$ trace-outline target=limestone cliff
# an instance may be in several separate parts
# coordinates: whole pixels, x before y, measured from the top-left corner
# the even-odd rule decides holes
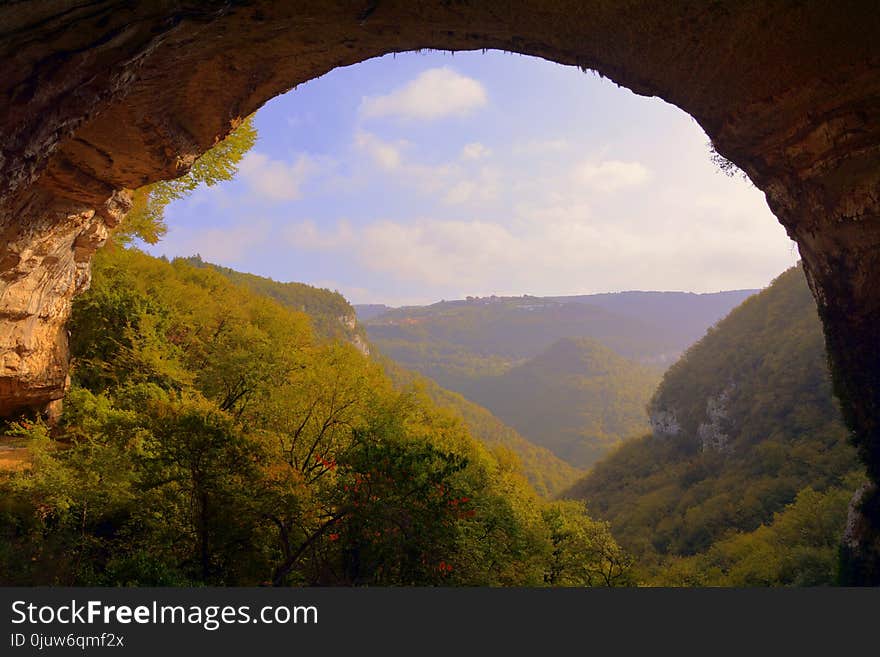
[[[66,325],[73,296],[89,288],[91,257],[106,240],[108,230],[117,224],[129,207],[126,195],[114,195],[98,211],[71,205],[54,215],[40,215],[45,221],[32,224],[14,239],[6,239],[0,262],[0,407],[7,415],[27,408],[42,406],[63,396],[66,386],[69,355]]]

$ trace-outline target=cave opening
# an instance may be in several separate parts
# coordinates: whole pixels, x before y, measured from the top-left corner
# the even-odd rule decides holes
[[[178,175],[245,116],[278,93],[333,69],[386,53],[429,47],[467,50],[486,47],[525,53],[602,72],[639,93],[663,97],[698,119],[721,154],[747,172],[798,246],[825,330],[837,397],[872,482],[880,478],[880,431],[875,413],[880,399],[876,273],[880,249],[878,217],[877,52],[878,15],[863,3],[819,2],[785,7],[719,4],[699,9],[660,2],[633,8],[604,3],[527,3],[500,14],[493,2],[478,6],[429,3],[416,9],[392,1],[356,13],[345,3],[289,8],[266,2],[235,8],[219,3],[183,10],[111,3],[55,14],[50,6],[4,7],[3,90],[10,102],[0,125],[4,133],[0,201],[3,243],[0,283],[3,370],[0,374],[0,407],[4,416],[24,406],[39,406],[61,396],[67,372],[65,324],[72,296],[87,287],[90,257],[129,207],[122,190]],[[879,526],[876,486],[868,486],[855,503],[845,546],[856,558],[851,581],[876,582]],[[62,46],[45,37],[46,33],[66,34]]]

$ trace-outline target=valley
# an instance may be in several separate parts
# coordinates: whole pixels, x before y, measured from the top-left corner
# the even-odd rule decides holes
[[[590,585],[813,585],[833,583],[838,576],[837,545],[849,499],[864,477],[831,393],[818,319],[799,266],[786,272],[763,291],[697,295],[654,293],[600,295],[601,306],[578,300],[468,300],[418,308],[388,309],[359,322],[352,306],[337,292],[245,274],[192,257],[166,262],[117,245],[97,259],[93,288],[74,310],[74,380],[58,427],[26,420],[7,425],[0,468],[5,501],[4,568],[20,581],[39,581],[50,558],[54,581],[105,583],[250,582],[257,567],[281,582],[348,583],[358,581]],[[408,569],[412,532],[400,533],[399,517],[417,525],[427,548],[446,554],[441,570],[386,572],[388,562]],[[36,502],[53,517],[52,541],[67,548],[72,561],[40,547],[42,530],[27,519]],[[437,502],[421,487],[412,508],[406,481],[421,467],[424,484],[446,491]],[[256,532],[267,551],[259,560],[234,537],[238,531]],[[320,553],[285,560],[295,541],[323,546]],[[196,540],[168,550],[164,531],[171,526]],[[688,326],[675,330],[676,304],[695,304]],[[369,499],[382,503],[355,511],[363,485],[378,476]],[[101,575],[76,570],[83,558],[105,562]],[[713,324],[688,348],[696,317]],[[205,500],[189,510],[171,501],[181,494]],[[102,342],[110,324],[124,327],[121,341]],[[356,576],[348,553],[342,545],[358,545],[361,555]],[[664,370],[657,356],[682,350],[681,358]],[[473,551],[496,551],[502,561],[485,571],[486,557]],[[471,544],[473,531],[493,536],[489,543]],[[545,558],[550,553],[573,560],[568,566]],[[135,536],[145,551],[122,548]],[[161,520],[140,515],[145,502]],[[244,570],[222,564],[243,559]],[[103,536],[108,521],[118,528]]]
[[[377,307],[369,307],[368,318],[361,321],[372,344],[386,356],[483,406],[535,444],[546,448],[576,467],[587,468],[620,441],[648,429],[647,404],[664,370],[697,338],[755,290],[709,294],[630,292],[570,297],[492,297],[443,302],[424,307],[388,308],[376,315]]]

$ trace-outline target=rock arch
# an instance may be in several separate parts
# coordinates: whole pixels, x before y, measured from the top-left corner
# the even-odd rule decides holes
[[[128,208],[125,189],[183,174],[197,157],[268,99],[327,71],[385,53],[427,48],[455,50],[497,48],[593,69],[640,94],[660,96],[691,114],[708,133],[720,153],[740,166],[764,193],[772,210],[798,244],[825,328],[836,391],[872,481],[880,481],[880,71],[880,14],[871,0],[644,0],[640,2],[593,0],[302,0],[297,2],[217,0],[128,3],[115,0],[80,2],[24,0],[0,9],[0,416],[49,403],[63,394],[67,365],[66,321],[72,296],[88,285],[90,257]],[[846,545],[861,558],[848,561],[853,581],[880,581],[880,561],[863,555],[880,553],[880,497],[871,486],[852,515]]]

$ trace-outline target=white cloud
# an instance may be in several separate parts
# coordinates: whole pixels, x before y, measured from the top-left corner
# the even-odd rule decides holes
[[[199,226],[186,226],[176,227],[172,225],[169,236],[174,246],[172,251],[164,251],[171,256],[188,256],[198,253],[209,262],[234,264],[243,260],[256,250],[264,249],[272,230],[272,224],[264,219],[256,219],[248,217],[246,220],[228,227],[206,228]]]
[[[714,172],[706,151],[706,136],[693,120],[658,100],[649,101],[644,120],[633,121],[627,100],[605,105],[600,90],[592,89],[570,105],[572,112],[536,122],[533,108],[525,112],[493,95],[491,101],[479,82],[437,67],[386,95],[351,100],[361,122],[325,125],[348,140],[329,140],[325,156],[284,157],[284,141],[248,156],[242,169],[242,185],[217,185],[169,208],[169,219],[210,217],[216,226],[226,216],[231,224],[253,212],[262,198],[286,200],[306,196],[301,202],[260,208],[258,219],[267,218],[274,223],[264,248],[275,249],[271,258],[253,246],[261,227],[203,233],[187,243],[186,254],[201,250],[207,258],[237,258],[244,247],[251,251],[248,270],[261,271],[272,259],[290,260],[293,280],[307,272],[359,286],[360,299],[420,302],[466,294],[557,294],[637,288],[707,290],[762,285],[796,259],[783,230],[772,216],[760,191]],[[321,128],[309,113],[291,103],[289,126]],[[424,119],[461,115],[474,112],[469,122],[425,124]],[[421,122],[363,122],[365,117],[422,118]],[[583,122],[583,108],[596,108],[588,125]],[[571,84],[592,85],[579,75]],[[498,134],[503,125],[513,132]],[[646,102],[633,95],[631,103]]]
[[[458,163],[424,164],[404,158],[404,151],[409,145],[404,139],[393,142],[387,141],[370,132],[360,131],[355,136],[355,146],[369,158],[371,162],[387,172],[394,172],[393,177],[383,176],[383,184],[390,182],[405,188],[415,189],[423,194],[444,194],[467,174]]]
[[[651,177],[651,172],[642,164],[638,162],[627,162],[616,160],[606,160],[601,162],[584,162],[576,166],[573,173],[574,182],[586,185],[597,191],[612,192],[623,188],[641,184],[647,182]]]
[[[402,158],[400,148],[400,144],[396,145],[392,143],[385,141],[371,133],[360,131],[355,135],[355,145],[360,149],[367,153],[374,162],[384,169],[389,170],[397,169],[401,164]]]
[[[662,167],[664,154],[637,160],[622,151],[617,158],[596,156],[587,160],[575,159],[587,145],[550,146],[543,152],[554,155],[541,159],[493,156],[491,166],[464,153],[483,153],[472,141],[448,162],[426,164],[415,160],[417,145],[402,141],[387,141],[363,131],[356,141],[373,164],[371,179],[388,194],[412,189],[436,198],[413,208],[411,217],[386,218],[381,200],[349,222],[299,222],[285,233],[294,248],[332,253],[358,274],[357,283],[385,292],[387,301],[409,294],[410,301],[460,297],[467,294],[567,294],[626,289],[678,289],[704,291],[763,285],[796,258],[796,253],[780,253],[786,242],[783,230],[771,216],[759,191],[716,174],[701,164],[683,177]],[[638,187],[643,189],[625,195],[599,194]]]
[[[284,236],[291,245],[300,248],[312,250],[331,250],[347,248],[358,238],[348,221],[343,220],[339,222],[333,230],[321,230],[313,220],[308,219],[292,225],[285,229]]]
[[[473,142],[465,145],[462,149],[461,158],[465,160],[476,160],[488,157],[491,152],[490,149],[480,142]]]
[[[457,171],[456,173],[460,179],[452,183],[445,195],[443,200],[448,204],[459,205],[468,203],[485,202],[497,199],[499,195],[499,187],[500,173],[493,168],[483,167],[475,175],[469,172]]]
[[[239,175],[253,190],[263,197],[275,201],[287,201],[300,199],[302,195],[302,186],[308,177],[318,170],[316,162],[306,154],[302,154],[292,163],[272,159],[262,153],[252,151],[244,156],[239,165]]]
[[[446,67],[428,69],[404,86],[393,91],[386,95],[364,97],[361,102],[360,111],[362,117],[369,118],[393,117],[407,119],[431,120],[451,116],[464,116],[479,108],[486,106],[488,102],[487,92],[479,81],[462,75]]]
[[[470,201],[478,190],[477,184],[472,181],[464,180],[453,185],[445,195],[444,200],[450,204],[462,204]]]
[[[444,285],[463,278],[475,283],[485,274],[485,267],[511,251],[513,240],[505,227],[489,222],[443,221],[423,219],[405,223],[386,220],[380,220],[355,229],[344,221],[323,231],[310,221],[302,222],[287,231],[286,236],[292,246],[325,250],[340,250],[357,258],[361,265],[374,272],[383,272],[408,281],[429,285]]]
[[[516,143],[513,147],[513,153],[520,155],[527,155],[536,156],[550,154],[555,154],[565,152],[571,148],[570,142],[564,139],[537,139]]]
[[[528,222],[545,222],[549,224],[587,222],[593,220],[593,211],[589,203],[573,199],[563,199],[560,203],[545,205],[521,205],[518,209],[518,215]]]
[[[654,289],[707,291],[762,285],[796,259],[796,253],[782,254],[766,244],[785,244],[784,232],[761,205],[760,192],[743,190],[744,199],[723,207],[721,197],[697,195],[690,204],[678,188],[636,205],[622,207],[618,213],[608,214],[590,205],[574,190],[567,198],[559,190],[548,195],[543,205],[538,198],[518,205],[511,213],[489,213],[474,221],[436,217],[402,220],[378,219],[359,225],[343,222],[321,226],[307,221],[291,228],[287,235],[293,247],[336,252],[365,273],[365,281],[381,275],[386,290],[402,285],[418,291],[423,301],[436,297],[454,298],[469,294],[567,294],[630,289]],[[749,279],[743,279],[743,271],[750,272]]]
[[[431,164],[421,163],[405,156],[404,152],[411,144],[404,140],[388,141],[370,132],[360,130],[355,135],[354,146],[368,157],[371,163],[388,172],[393,172],[393,177],[383,177],[381,184],[391,183],[406,189],[415,190],[424,195],[432,195],[451,205],[459,205],[471,202],[486,202],[498,198],[501,174],[496,168],[476,163],[475,159],[486,157],[490,151],[482,145],[475,142],[465,146],[462,152],[462,161],[455,160]]]

